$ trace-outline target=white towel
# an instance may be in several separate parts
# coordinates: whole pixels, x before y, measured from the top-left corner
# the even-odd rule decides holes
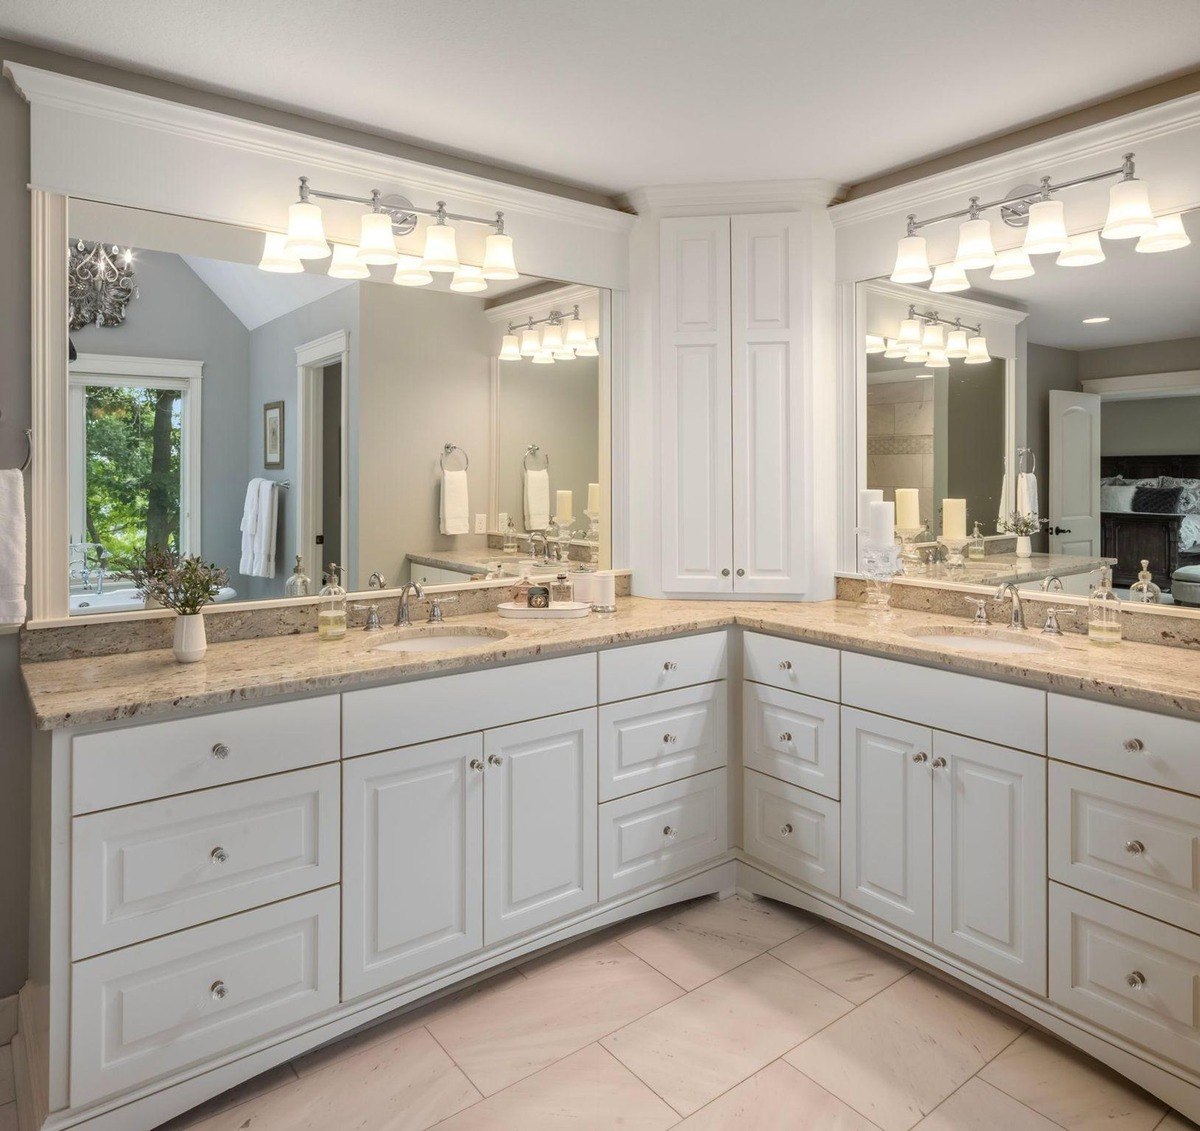
[[[258,525],[260,485],[265,481],[260,478],[252,478],[249,482],[245,494],[243,514],[240,525],[241,536],[241,552],[238,569],[241,574],[248,576],[253,574],[254,536]]]
[[[443,535],[456,535],[470,533],[470,527],[467,472],[463,470],[442,470],[440,530]]]
[[[278,487],[272,480],[259,479],[257,518],[252,541],[252,567],[250,575],[271,579],[275,577],[275,559],[277,535]]]
[[[1006,469],[1002,477],[1000,491],[997,519],[997,532],[1007,521],[1010,513],[1009,500],[1009,479]]]
[[[24,498],[24,475],[17,469],[0,470],[0,624],[22,624],[26,618],[26,604],[24,590],[26,578],[26,520]]]
[[[1033,473],[1020,473],[1017,482],[1017,510],[1023,515],[1031,516],[1036,521],[1039,515],[1038,492],[1036,477]]]
[[[548,469],[526,469],[524,473],[524,503],[526,531],[544,530],[548,527],[550,518],[550,485]]]

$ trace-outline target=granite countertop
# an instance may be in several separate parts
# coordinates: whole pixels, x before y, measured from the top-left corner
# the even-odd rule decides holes
[[[401,629],[372,635],[352,629],[342,641],[323,642],[313,633],[212,645],[203,662],[178,665],[168,650],[23,664],[22,671],[37,728],[95,726],[122,719],[159,719],[185,711],[251,703],[282,695],[339,691],[412,677],[548,656],[734,625],[820,644],[899,658],[1145,709],[1200,718],[1200,651],[1128,642],[1101,649],[1077,634],[1054,639],[1054,650],[1010,655],[955,653],[905,634],[912,627],[966,623],[943,614],[898,610],[881,625],[857,602],[797,603],[620,599],[615,614],[595,614],[583,620],[506,620],[494,612],[450,618],[446,628],[477,626],[506,631],[505,639],[481,638],[479,646],[451,653],[372,651],[373,646],[404,633]]]
[[[933,581],[940,584],[949,581],[970,584],[999,583],[1006,580],[1021,583],[1042,580],[1053,575],[1061,578],[1096,571],[1104,564],[1115,565],[1117,558],[1094,557],[1040,553],[1027,557],[1020,557],[1014,553],[988,554],[983,560],[966,561],[964,568],[959,570],[949,570],[943,562],[938,564],[936,573],[932,575],[923,574],[919,568],[910,575],[906,574],[899,579],[908,582]]]
[[[489,563],[500,563],[507,573],[516,574],[518,563],[529,560],[523,546],[518,554],[506,554],[502,549],[490,548],[467,550],[432,550],[410,551],[406,555],[411,563],[461,572],[466,574],[485,573]],[[560,567],[577,568],[580,563],[573,561],[563,563],[552,561],[547,565],[541,565],[532,573],[536,576],[551,576],[560,571]]]

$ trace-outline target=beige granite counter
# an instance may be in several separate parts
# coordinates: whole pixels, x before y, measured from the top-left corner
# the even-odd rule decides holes
[[[943,614],[899,610],[884,624],[875,623],[862,605],[844,601],[805,603],[652,600],[628,597],[619,601],[618,612],[580,620],[522,621],[503,619],[493,612],[453,618],[452,628],[475,625],[507,631],[505,639],[481,639],[479,646],[451,653],[372,652],[372,647],[405,631],[370,634],[354,630],[342,641],[322,642],[313,634],[238,641],[211,646],[203,662],[181,666],[167,650],[23,664],[22,671],[37,727],[43,729],[90,726],[122,719],[156,719],[184,711],[250,703],[277,696],[345,690],[369,684],[578,651],[733,625],[821,644],[899,658],[1156,711],[1200,717],[1200,651],[1129,642],[1101,649],[1080,636],[1057,637],[1053,651],[1014,655],[953,653],[905,634],[908,628],[957,622]]]

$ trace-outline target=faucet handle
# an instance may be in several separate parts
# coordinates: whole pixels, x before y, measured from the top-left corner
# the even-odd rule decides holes
[[[1042,635],[1049,635],[1060,636],[1064,635],[1057,618],[1061,615],[1075,616],[1079,610],[1069,607],[1052,607],[1046,610],[1046,619],[1042,631]]]
[[[968,605],[973,605],[976,611],[973,620],[974,624],[985,626],[989,624],[987,612],[987,606],[988,602],[985,598],[965,597],[964,600]]]
[[[442,623],[444,619],[442,611],[442,605],[455,602],[459,599],[457,595],[447,595],[445,596],[431,596],[428,623],[433,624]]]
[[[379,616],[377,603],[358,603],[351,606],[352,611],[365,611],[367,615],[364,625],[364,631],[370,632],[381,631],[382,627]]]

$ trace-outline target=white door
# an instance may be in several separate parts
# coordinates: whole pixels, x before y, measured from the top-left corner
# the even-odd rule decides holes
[[[483,740],[479,733],[343,761],[343,996],[345,1001],[387,986],[481,948],[483,944]]]
[[[932,936],[932,792],[930,763],[931,729],[854,709],[842,708],[842,772],[842,897],[846,902],[927,941]]]
[[[597,713],[594,708],[485,732],[485,941],[489,945],[590,906],[597,900]]]
[[[1096,557],[1101,553],[1100,518],[1100,397],[1096,394],[1051,390],[1049,436],[1050,467],[1048,489],[1051,553]]]
[[[1046,994],[1046,758],[958,736],[935,732],[932,753],[934,833],[934,942],[938,947],[1040,995]]]
[[[663,589],[669,592],[730,592],[732,588],[733,550],[731,419],[730,254],[730,222],[728,216],[663,220],[660,239],[660,312],[662,535]]]

